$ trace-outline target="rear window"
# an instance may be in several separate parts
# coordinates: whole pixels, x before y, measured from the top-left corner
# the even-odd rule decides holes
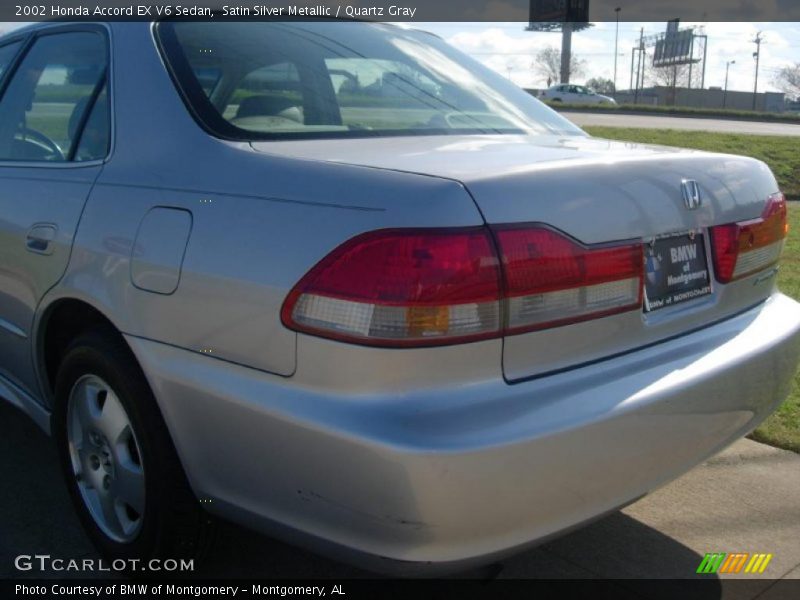
[[[584,135],[582,131],[503,78],[445,44],[433,35],[387,25],[359,22],[208,23],[204,22],[161,22],[157,29],[159,42],[174,79],[192,113],[206,129],[223,138],[244,140],[442,134],[539,134]]]

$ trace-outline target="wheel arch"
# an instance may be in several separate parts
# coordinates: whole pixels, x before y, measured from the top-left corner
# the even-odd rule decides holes
[[[72,297],[64,297],[53,301],[40,314],[35,336],[34,358],[40,384],[47,403],[52,407],[55,379],[61,359],[66,349],[75,337],[93,329],[103,329],[125,340],[121,331],[103,311],[85,300]]]

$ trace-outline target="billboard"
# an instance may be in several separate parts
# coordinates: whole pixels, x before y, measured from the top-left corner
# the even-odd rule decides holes
[[[675,34],[679,31],[680,19],[673,19],[667,22],[667,28],[666,32],[668,37],[671,34]]]
[[[569,21],[577,23],[587,23],[589,19],[589,0],[530,0],[530,15],[529,20],[532,27],[535,23],[562,22]]]
[[[696,61],[693,57],[693,52],[694,30],[690,29],[682,30],[678,30],[676,26],[668,27],[668,31],[656,41],[653,65],[658,67],[688,64]]]

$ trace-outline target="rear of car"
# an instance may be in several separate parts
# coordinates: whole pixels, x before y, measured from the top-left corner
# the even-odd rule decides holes
[[[197,486],[214,499],[211,510],[381,569],[416,569],[452,568],[486,561],[616,509],[667,482],[754,428],[785,398],[800,352],[800,307],[774,290],[777,262],[787,231],[785,201],[766,165],[752,159],[607,142],[590,138],[486,70],[424,34],[363,25],[347,29],[340,24],[284,25],[266,37],[257,29],[164,24],[157,31],[174,80],[199,124],[212,134],[244,142],[267,158],[419,176],[457,183],[479,218],[454,227],[430,204],[424,226],[393,224],[330,236],[340,241],[317,255],[305,253],[279,311],[282,326],[297,333],[296,371],[286,381],[216,364],[200,378],[187,377],[197,357],[135,341],[134,348],[171,402],[168,420]],[[296,61],[296,81],[271,84],[287,101],[265,98],[253,114],[202,82],[203,75],[216,71],[225,82],[226,52],[267,70],[280,40],[280,61]],[[229,467],[252,455],[285,457],[262,468],[263,478],[248,479]],[[208,444],[222,418],[235,426],[237,443]],[[303,70],[326,72],[335,89],[310,88]],[[210,43],[221,50],[211,56],[198,50]]]
[[[44,390],[55,386],[53,421],[69,486],[96,544],[113,555],[148,555],[162,550],[165,529],[191,529],[184,500],[193,495],[211,513],[379,570],[414,572],[455,569],[493,560],[628,504],[689,469],[756,427],[785,398],[800,355],[800,306],[775,289],[775,277],[787,230],[787,205],[767,165],[749,158],[595,140],[514,85],[429,34],[378,24],[346,22],[224,23],[165,21],[152,25],[112,24],[109,81],[113,139],[86,197],[64,275],[42,294],[31,339],[57,345],[35,349]],[[114,493],[120,464],[136,475],[137,486],[90,510],[103,485]],[[93,436],[107,406],[126,435]],[[81,330],[102,325],[102,335]]]

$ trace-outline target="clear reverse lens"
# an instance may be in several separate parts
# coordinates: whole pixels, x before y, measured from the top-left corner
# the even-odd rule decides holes
[[[763,270],[778,263],[788,231],[786,199],[782,193],[770,196],[761,217],[755,220],[716,226],[711,229],[711,235],[716,279],[721,283],[727,283]]]
[[[386,306],[349,301],[312,294],[302,294],[298,299],[292,314],[295,323],[310,330],[325,330],[349,337],[359,338],[363,341],[380,340],[432,341],[438,339],[449,339],[500,332],[500,310],[498,302],[475,303],[449,306],[429,307],[410,307]]]
[[[482,228],[443,230],[386,230],[361,235],[343,244],[307,274],[293,291],[284,306],[283,322],[292,328],[320,335],[375,345],[429,345],[499,336],[501,332],[499,267],[488,231]]]
[[[501,254],[506,283],[505,293],[508,298],[508,328],[511,333],[555,326],[639,308],[642,301],[643,259],[641,242],[599,247],[586,247],[560,233],[541,226],[513,227],[495,229]]]
[[[373,345],[400,346],[434,345],[475,340],[565,324],[642,308],[643,263],[641,242],[587,247],[561,233],[539,225],[497,227],[493,231],[502,260],[502,289],[500,274],[501,266],[488,228],[432,230],[384,230],[361,235],[341,245],[311,270],[289,295],[281,313],[284,324],[293,329],[326,337]]]

